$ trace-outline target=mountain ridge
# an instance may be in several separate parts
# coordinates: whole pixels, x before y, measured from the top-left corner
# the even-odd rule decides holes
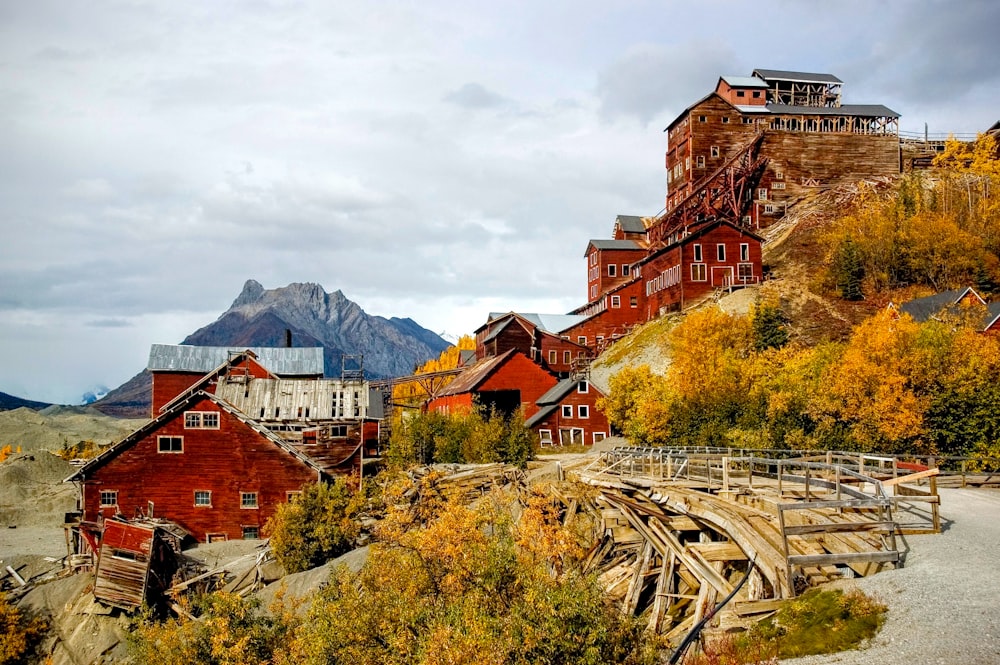
[[[339,289],[329,293],[317,283],[294,283],[274,289],[267,289],[254,279],[248,279],[230,307],[214,321],[188,335],[181,343],[195,346],[282,347],[290,334],[292,347],[324,347],[324,372],[326,376],[339,376],[344,355],[362,356],[366,377],[383,378],[410,374],[419,364],[436,357],[451,344],[409,318],[391,318],[369,315],[356,303],[347,298]],[[144,369],[93,405],[105,413],[121,417],[149,416],[150,373]]]

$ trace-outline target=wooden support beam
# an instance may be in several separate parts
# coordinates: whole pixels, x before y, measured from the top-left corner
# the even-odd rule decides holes
[[[895,563],[899,561],[899,551],[878,551],[876,552],[864,552],[818,555],[789,555],[788,560],[790,565],[806,566],[835,565],[862,562],[886,562]]]

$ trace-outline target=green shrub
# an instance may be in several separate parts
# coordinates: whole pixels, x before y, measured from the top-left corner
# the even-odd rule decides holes
[[[346,479],[338,478],[332,483],[317,483],[304,486],[301,494],[289,503],[281,504],[266,526],[272,551],[280,564],[290,573],[299,572],[319,565],[352,549],[360,532],[359,523],[356,519],[364,504],[364,496],[349,485]]]

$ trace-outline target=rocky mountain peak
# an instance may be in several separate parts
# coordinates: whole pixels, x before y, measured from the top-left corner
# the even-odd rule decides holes
[[[231,309],[237,308],[252,304],[260,300],[265,291],[264,287],[260,283],[253,279],[248,279],[245,283],[241,292],[231,305]]]

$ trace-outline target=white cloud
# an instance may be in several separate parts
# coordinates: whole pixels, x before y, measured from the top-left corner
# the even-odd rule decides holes
[[[607,235],[616,214],[654,214],[664,204],[663,125],[712,89],[719,75],[762,67],[830,71],[843,77],[849,101],[884,103],[945,125],[996,115],[994,6],[985,2],[966,3],[960,13],[943,3],[873,5],[847,0],[848,8],[773,0],[748,11],[743,3],[713,0],[695,6],[653,2],[479,3],[175,3],[77,4],[41,0],[0,5],[0,310],[0,390],[45,399],[60,384],[77,393],[94,384],[116,385],[142,367],[150,343],[178,341],[225,310],[249,277],[271,288],[309,280],[341,291],[375,314],[412,318],[427,328],[456,334],[473,330],[491,310],[567,311],[585,299],[583,250],[589,238]]]

